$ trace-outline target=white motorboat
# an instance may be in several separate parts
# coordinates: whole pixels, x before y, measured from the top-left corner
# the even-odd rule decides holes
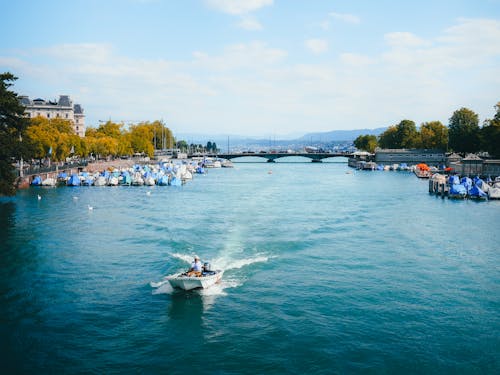
[[[205,289],[217,283],[221,280],[223,274],[223,270],[216,270],[214,271],[206,271],[202,272],[201,276],[188,276],[188,273],[181,273],[177,274],[167,277],[167,279],[173,288],[179,288],[185,290],[189,290],[194,289],[201,288]]]

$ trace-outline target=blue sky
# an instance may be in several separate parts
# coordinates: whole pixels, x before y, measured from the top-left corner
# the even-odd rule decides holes
[[[289,136],[315,132],[388,126],[409,118],[417,123],[438,120],[446,124],[454,111],[462,107],[473,109],[482,120],[493,117],[495,104],[500,101],[500,0],[343,1],[311,0],[88,0],[35,2],[21,1],[1,1],[0,46],[0,71],[9,71],[20,77],[13,89],[20,94],[51,99],[67,93],[85,108],[87,126],[98,126],[100,120],[131,122],[161,119],[176,133],[203,133],[263,136]]]

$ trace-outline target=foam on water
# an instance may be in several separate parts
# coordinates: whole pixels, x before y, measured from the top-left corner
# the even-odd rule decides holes
[[[240,269],[246,266],[257,263],[267,262],[269,257],[261,255],[251,258],[241,259],[235,260],[222,257],[216,259],[213,264],[213,268],[225,270],[225,272],[232,270]],[[242,279],[234,275],[227,277],[227,273],[225,273],[221,281],[207,289],[203,289],[196,292],[203,296],[214,296],[227,295],[224,289],[235,288],[242,285],[243,283]],[[150,286],[155,289],[151,294],[171,294],[175,291],[168,282],[166,275],[161,281],[157,282],[151,281]],[[172,256],[188,263],[191,263],[192,255],[187,254],[173,253]]]
[[[172,253],[171,256],[175,258],[177,258],[185,262],[190,264],[193,260],[193,258],[195,254],[188,254]]]
[[[235,269],[239,269],[252,264],[256,263],[267,262],[269,259],[269,257],[261,255],[263,256],[257,256],[252,258],[240,259],[235,260],[224,257],[218,258],[214,261],[214,265],[226,271]]]

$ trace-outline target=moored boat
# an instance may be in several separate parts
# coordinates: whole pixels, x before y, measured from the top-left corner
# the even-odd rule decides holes
[[[424,163],[419,163],[421,164],[417,164],[414,170],[415,175],[419,178],[430,178],[430,177],[432,174],[430,169],[428,165]]]

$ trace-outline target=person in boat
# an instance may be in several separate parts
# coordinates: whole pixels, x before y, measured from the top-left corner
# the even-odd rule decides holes
[[[203,267],[200,259],[197,255],[196,257],[195,255],[194,260],[191,265],[191,267],[187,273],[187,276],[200,276],[202,275]]]

